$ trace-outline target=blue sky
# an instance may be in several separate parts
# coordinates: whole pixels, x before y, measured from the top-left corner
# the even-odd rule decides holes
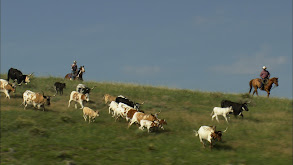
[[[267,66],[272,77],[279,77],[279,87],[272,89],[271,96],[292,98],[292,0],[286,0],[279,1],[273,0],[182,0],[150,0],[146,1],[134,0],[29,0],[1,0],[1,73],[6,73],[10,66],[19,69],[25,74],[35,72],[35,76],[55,76],[62,77],[70,72],[70,66],[75,59],[79,65],[84,65],[86,70],[84,77],[86,81],[100,81],[134,83],[213,92],[238,93],[246,93],[249,89],[248,82],[254,78],[258,78],[263,65]],[[262,90],[259,95],[267,95]]]

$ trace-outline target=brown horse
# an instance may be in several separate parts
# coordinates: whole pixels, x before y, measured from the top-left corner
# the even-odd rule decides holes
[[[264,87],[264,89],[260,89],[266,91],[267,93],[267,97],[269,97],[270,93],[271,88],[272,90],[272,86],[274,83],[277,87],[278,85],[278,78],[274,77],[270,79],[269,79],[267,83]],[[252,89],[252,85],[254,88],[254,89],[253,96],[255,92],[258,96],[258,92],[257,89],[261,87],[261,79],[259,78],[255,78],[257,79],[252,79],[249,83],[250,86],[249,95]]]
[[[82,79],[83,74],[85,71],[85,70],[84,66],[81,66],[78,71],[76,76],[74,80],[79,80],[83,81],[83,77]],[[72,73],[68,73],[65,77],[65,79],[69,79],[72,80]]]

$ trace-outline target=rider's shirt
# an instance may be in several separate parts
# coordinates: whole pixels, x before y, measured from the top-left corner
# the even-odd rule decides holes
[[[270,74],[267,70],[263,70],[260,75],[260,76],[262,79],[267,78],[269,78]]]
[[[72,64],[71,66],[73,71],[76,72],[77,70],[77,65],[76,64]]]

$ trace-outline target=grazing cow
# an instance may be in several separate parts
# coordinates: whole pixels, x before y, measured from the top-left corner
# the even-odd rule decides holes
[[[232,106],[231,106],[227,108],[215,107],[214,106],[212,113],[211,112],[212,120],[213,120],[215,116],[216,118],[216,119],[219,123],[218,116],[218,115],[222,115],[225,119],[227,122],[228,124],[227,115],[231,112],[233,112]]]
[[[70,97],[68,107],[70,107],[70,105],[71,101],[75,101],[75,109],[77,109],[77,101],[81,106],[80,110],[81,109],[82,109],[84,108],[83,103],[83,101],[89,101],[89,99],[88,95],[82,94],[75,91],[72,91],[70,95]]]
[[[83,116],[85,121],[86,121],[88,116],[89,122],[90,124],[91,120],[92,120],[93,123],[95,119],[95,118],[99,116],[99,112],[98,111],[94,111],[88,107],[84,107],[83,110]]]
[[[127,98],[123,96],[119,95],[121,96],[119,96],[114,100],[118,103],[120,103],[120,102],[125,104],[133,108],[138,110],[140,108],[140,104],[139,103],[135,103]]]
[[[56,92],[57,95],[58,91],[60,95],[63,95],[63,89],[66,88],[66,84],[64,83],[59,82],[55,82],[54,84]]]
[[[130,123],[129,122],[128,128],[134,123],[136,123],[134,122],[140,123],[141,120],[145,120],[154,121],[159,119],[154,115],[152,114],[148,115],[141,112],[136,112],[133,116]]]
[[[45,96],[43,92],[43,94],[33,92],[29,90],[26,90],[23,94],[23,103],[21,103],[25,106],[24,107],[25,110],[28,105],[32,105],[36,108],[40,109],[40,107],[43,107],[43,111],[45,111],[45,104],[49,106],[50,104],[51,96]]]
[[[16,80],[18,85],[20,85],[24,82],[26,84],[30,82],[30,78],[29,77],[34,73],[27,75],[23,75],[22,72],[16,69],[12,68],[11,67],[8,71],[8,76],[7,80],[9,83],[9,79],[12,79],[14,81]]]
[[[157,121],[142,120],[140,120],[140,125],[139,129],[143,130],[145,126],[148,130],[148,134],[149,133],[151,128],[158,127],[159,126],[159,122]]]
[[[10,84],[7,80],[1,79],[0,80],[0,92],[3,92],[6,96],[6,97],[10,99],[10,95],[9,95],[11,91],[15,93],[16,87],[14,84]]]
[[[108,94],[105,94],[103,97],[104,101],[105,99],[105,104],[107,104],[109,102],[115,101],[116,97],[112,96]]]
[[[216,131],[216,127],[214,126],[201,126],[198,131],[194,130],[195,134],[195,136],[199,136],[200,141],[203,145],[204,148],[205,146],[205,145],[203,141],[203,140],[207,140],[210,144],[210,148],[212,149],[214,140],[216,140],[221,141],[222,133],[222,131]],[[227,131],[227,128],[224,132],[223,133]]]
[[[232,106],[233,112],[233,113],[235,117],[240,116],[243,118],[242,110],[243,111],[249,111],[247,105],[249,103],[242,103],[244,104],[238,103],[237,103],[227,100],[222,100],[221,102],[221,106],[222,108],[227,107],[228,107]]]

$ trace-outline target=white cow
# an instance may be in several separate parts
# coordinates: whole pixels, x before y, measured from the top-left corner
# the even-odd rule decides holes
[[[114,110],[115,112],[118,107],[118,103],[114,101],[111,101],[110,105],[109,103],[109,113],[110,115],[112,111],[112,117],[114,117]]]
[[[225,108],[218,107],[214,107],[212,113],[211,112],[212,120],[216,117],[216,119],[219,123],[218,116],[218,115],[222,115],[225,119],[227,122],[228,123],[227,115],[231,112],[233,112],[232,106]]]
[[[77,109],[77,101],[81,106],[80,110],[81,109],[82,109],[84,108],[83,103],[83,101],[89,101],[89,99],[88,95],[79,93],[75,91],[72,91],[70,95],[70,97],[68,107],[70,107],[70,105],[71,101],[75,101],[75,109]]]
[[[219,141],[221,141],[222,131],[216,131],[216,126],[201,126],[198,131],[194,130],[195,134],[195,136],[199,136],[200,141],[203,145],[204,148],[205,146],[205,145],[203,141],[203,140],[207,140],[210,144],[210,148],[212,148],[212,145],[213,141],[217,139]],[[227,130],[223,131],[224,132],[228,131]]]
[[[116,103],[112,103],[112,101],[109,108],[109,114],[112,109],[113,113],[112,117],[115,117],[115,122],[119,117],[126,118],[126,115],[128,111],[129,110],[133,108],[128,106],[128,105],[121,103],[118,104],[114,101]],[[116,108],[116,104],[117,106]]]
[[[158,127],[159,126],[159,122],[157,121],[142,120],[140,120],[140,125],[139,129],[143,130],[145,126],[148,130],[148,132],[150,132],[150,128]]]

